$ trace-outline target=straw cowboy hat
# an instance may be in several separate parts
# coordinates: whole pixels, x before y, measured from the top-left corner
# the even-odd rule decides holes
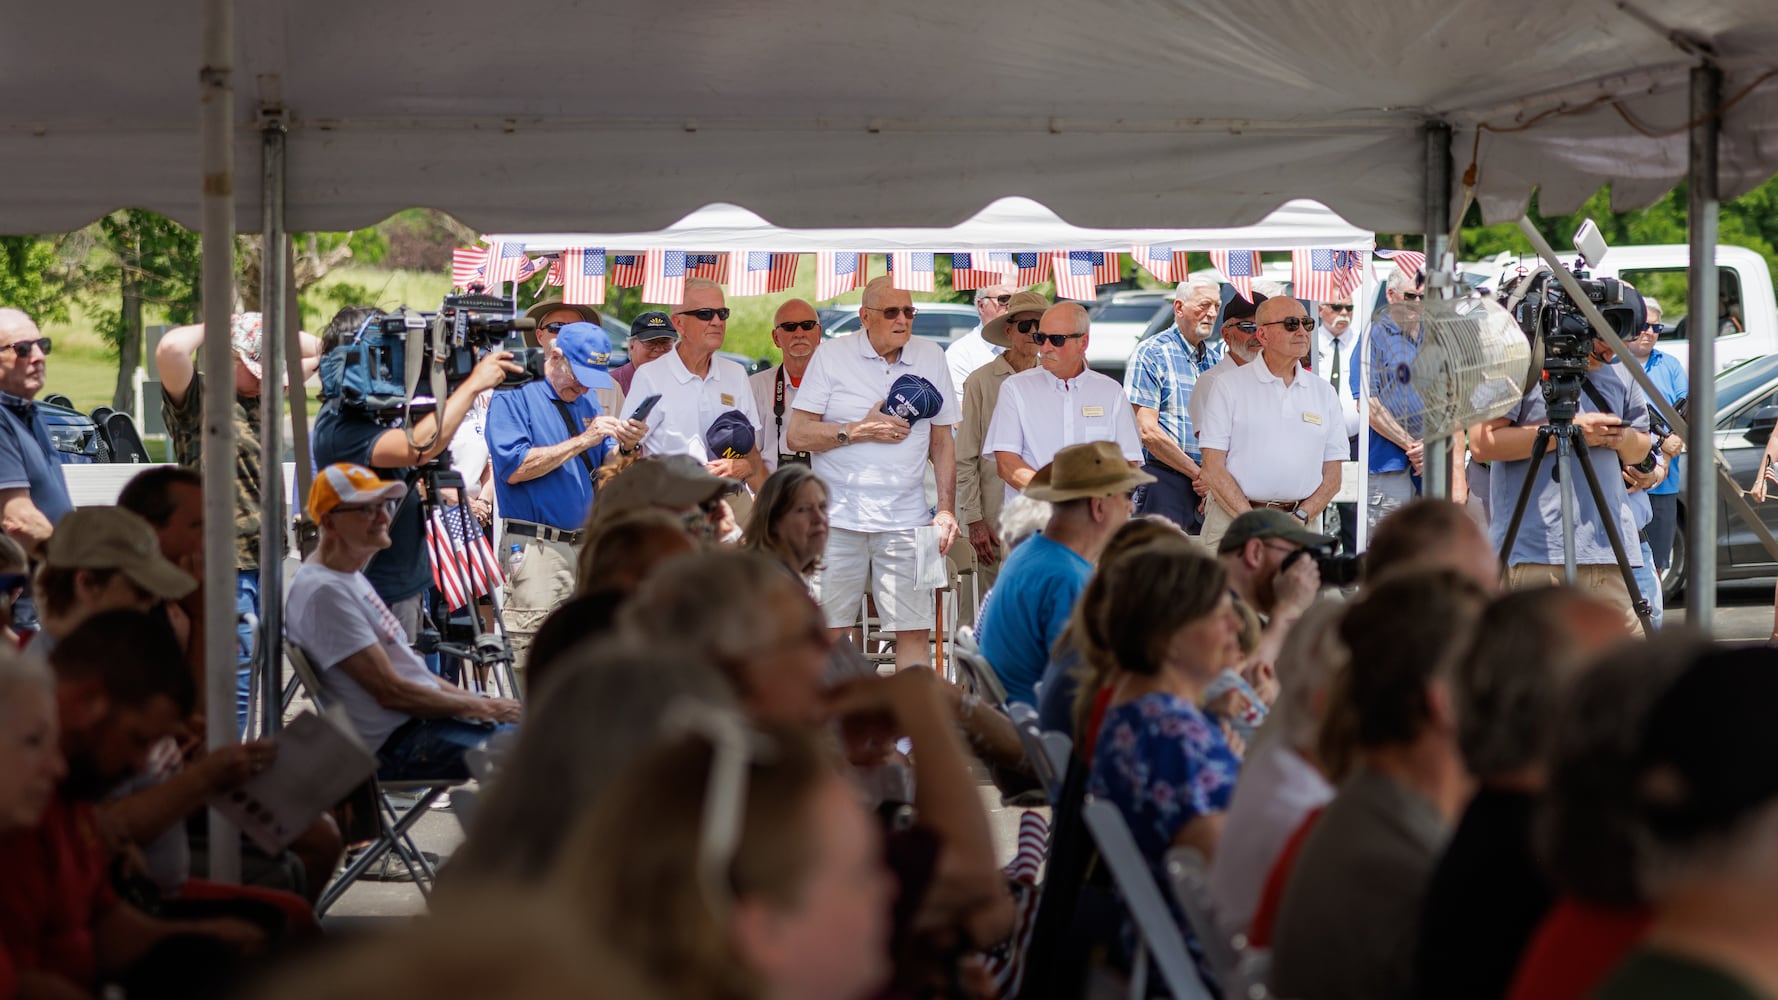
[[[1069,446],[1060,450],[1052,462],[1038,470],[1023,492],[1025,496],[1041,501],[1056,502],[1114,495],[1156,481],[1154,477],[1131,466],[1115,443],[1106,440]]]

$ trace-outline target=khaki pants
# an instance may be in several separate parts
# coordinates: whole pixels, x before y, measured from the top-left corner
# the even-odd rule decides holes
[[[505,561],[507,580],[502,611],[502,623],[514,654],[515,676],[521,683],[530,643],[545,618],[573,595],[578,554],[575,547],[565,542],[508,534],[503,537],[508,550]]]
[[[1206,499],[1204,523],[1198,538],[1214,557],[1217,553],[1219,544],[1234,518],[1217,500],[1213,494]]]
[[[1576,587],[1582,591],[1602,599],[1621,609],[1628,634],[1639,636],[1642,634],[1640,622],[1633,609],[1629,592],[1618,567],[1614,564],[1585,564],[1577,566]],[[1533,564],[1517,564],[1508,568],[1507,584],[1510,589],[1526,589],[1539,586],[1560,585],[1565,583],[1565,568],[1561,565]]]

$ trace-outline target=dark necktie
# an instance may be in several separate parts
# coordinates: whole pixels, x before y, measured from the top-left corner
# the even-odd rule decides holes
[[[1331,368],[1331,376],[1330,381],[1333,388],[1338,392],[1341,387],[1341,356],[1340,341],[1338,337],[1332,337],[1333,354]]]

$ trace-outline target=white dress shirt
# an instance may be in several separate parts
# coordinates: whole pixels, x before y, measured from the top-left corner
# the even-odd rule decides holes
[[[945,350],[947,364],[950,370],[953,385],[960,392],[969,375],[1003,353],[1005,349],[986,342],[981,333],[982,328],[979,324],[969,332],[951,343]]]
[[[1005,379],[982,449],[984,455],[1002,452],[1018,455],[1034,469],[1042,469],[1065,446],[1096,441],[1114,441],[1129,461],[1141,463],[1142,452],[1133,412],[1120,383],[1088,368],[1072,379],[1062,380],[1040,365]],[[1006,498],[1010,500],[1020,492],[1005,483]]]
[[[627,398],[639,404],[656,393],[662,397],[646,419],[649,430],[641,444],[647,454],[656,456],[687,454],[703,463],[711,460],[703,435],[712,422],[723,413],[735,409],[746,415],[758,433],[760,422],[747,373],[737,362],[713,355],[707,375],[701,378],[688,370],[676,349],[636,369]]]
[[[815,351],[793,407],[829,422],[851,423],[860,420],[886,402],[891,385],[903,374],[914,374],[929,380],[943,395],[944,405],[934,418],[916,421],[909,436],[897,442],[859,442],[813,454],[811,464],[830,489],[830,525],[854,531],[871,532],[909,529],[930,523],[924,486],[933,426],[949,428],[960,421],[960,409],[943,350],[937,344],[912,336],[893,363],[877,353],[863,330],[826,341]]]
[[[1210,868],[1209,887],[1218,925],[1228,937],[1248,931],[1270,872],[1288,840],[1309,812],[1330,802],[1335,790],[1305,758],[1276,738],[1257,747],[1244,762]]]
[[[759,421],[758,446],[768,474],[777,471],[781,451],[782,429],[788,427],[798,387],[787,375],[783,375],[784,407],[782,414],[776,412],[776,392],[782,364],[754,374],[749,379]]]
[[[1187,404],[1187,411],[1194,429],[1201,429],[1205,404],[1211,393],[1211,387],[1228,373],[1239,369],[1243,365],[1237,364],[1232,354],[1226,354],[1221,360],[1200,375]],[[1201,430],[1199,434],[1200,438],[1199,444],[1202,448]]]
[[[1314,372],[1332,384],[1335,370],[1334,361],[1336,344],[1339,352],[1339,383],[1332,385],[1341,404],[1347,438],[1355,437],[1359,431],[1358,399],[1350,393],[1356,377],[1354,351],[1360,339],[1356,330],[1349,325],[1344,334],[1337,338],[1323,324],[1314,331]]]
[[[1308,497],[1321,486],[1323,462],[1347,460],[1349,450],[1342,415],[1330,383],[1294,364],[1294,379],[1289,383],[1272,374],[1261,357],[1219,379],[1205,404],[1199,432],[1201,447],[1226,451],[1228,472],[1250,501],[1297,501]]]

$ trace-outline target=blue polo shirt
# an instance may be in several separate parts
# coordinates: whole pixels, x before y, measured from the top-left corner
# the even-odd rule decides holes
[[[1374,322],[1368,336],[1353,349],[1366,351],[1367,375],[1370,399],[1397,400],[1403,404],[1418,406],[1418,400],[1409,384],[1409,377],[1420,343],[1406,336],[1399,326],[1385,316]],[[1409,471],[1411,466],[1405,451],[1373,428],[1369,436],[1368,460],[1370,474]],[[1361,398],[1361,380],[1351,379],[1351,396]]]
[[[53,525],[72,509],[58,454],[34,402],[0,392],[0,489],[25,488],[32,503]]]
[[[1079,596],[1094,571],[1091,563],[1068,547],[1038,534],[1017,546],[1007,560],[982,611],[979,627],[979,649],[1006,687],[1008,699],[1036,707],[1035,684],[1044,674],[1054,642],[1065,628]]]
[[[1685,372],[1677,360],[1665,352],[1655,349],[1643,364],[1644,369],[1668,403],[1675,406],[1689,395],[1689,384]],[[1678,456],[1671,461],[1668,475],[1662,482],[1646,491],[1651,495],[1676,495],[1680,487],[1678,481],[1684,456]]]
[[[546,379],[539,379],[517,389],[494,391],[486,423],[487,442],[494,469],[496,493],[501,516],[569,530],[578,530],[587,518],[593,498],[592,477],[578,455],[544,475],[518,484],[508,481],[532,448],[558,445],[572,436],[557,406],[561,399]],[[591,391],[566,405],[577,434],[602,412]],[[609,438],[583,453],[596,469],[602,463],[613,442]]]

